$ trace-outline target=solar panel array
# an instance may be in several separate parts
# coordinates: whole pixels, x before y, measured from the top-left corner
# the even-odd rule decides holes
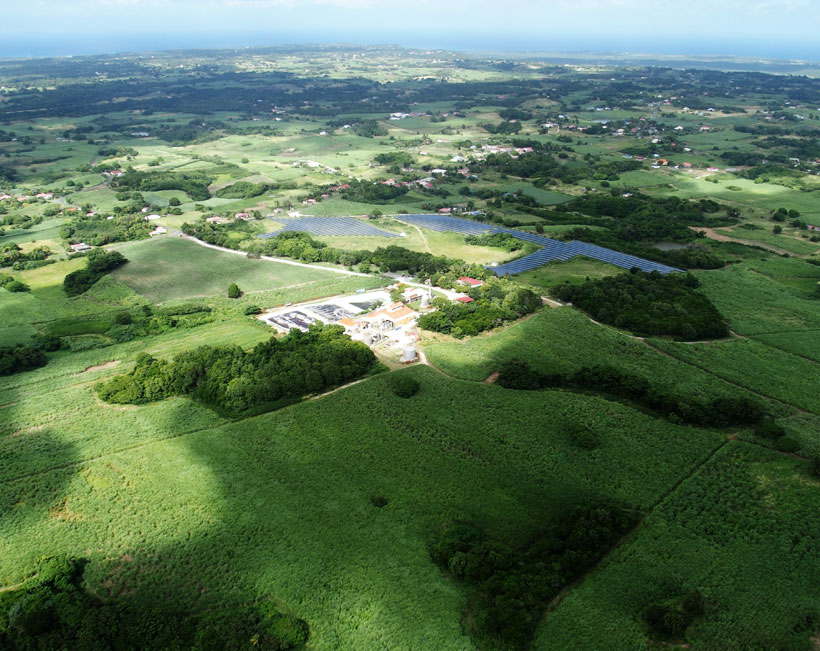
[[[435,231],[452,231],[463,234],[474,235],[489,232],[506,233],[518,239],[543,247],[532,254],[497,267],[488,267],[499,276],[512,275],[537,268],[543,265],[556,260],[566,261],[576,256],[581,255],[627,269],[635,267],[647,272],[655,271],[664,274],[682,270],[580,241],[563,242],[532,233],[484,224],[454,217],[431,214],[419,214],[415,215],[399,215],[400,220]]]
[[[543,247],[529,255],[496,267],[487,267],[499,276],[513,275],[534,269],[556,260],[565,261],[579,255],[605,262],[624,269],[638,268],[647,272],[657,271],[664,274],[682,270],[580,241],[565,242],[526,232],[443,215],[431,214],[398,215],[399,220],[437,232],[450,231],[466,235],[479,235],[486,232],[506,233],[516,238]],[[276,218],[285,225],[281,230],[258,236],[262,238],[270,238],[284,231],[295,231],[327,236],[365,236],[398,237],[398,234],[374,227],[360,220],[349,217],[303,217],[299,218]]]
[[[493,228],[492,226],[468,220],[433,214],[414,214],[410,215],[398,215],[396,219],[418,226],[439,232],[450,231],[466,235],[479,235]]]
[[[363,221],[350,217],[316,217],[282,218],[277,217],[276,221],[283,223],[284,227],[277,231],[258,236],[264,239],[271,238],[284,231],[306,232],[313,235],[326,236],[359,236],[400,237],[397,233],[377,228]]]

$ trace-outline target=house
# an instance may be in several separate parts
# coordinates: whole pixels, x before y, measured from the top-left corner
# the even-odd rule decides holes
[[[474,278],[468,277],[458,277],[458,281],[463,284],[466,284],[473,288],[479,287],[483,285],[483,281]]]
[[[412,302],[420,300],[425,295],[425,291],[423,289],[416,287],[408,287],[403,290],[402,296],[403,300],[408,302]]]
[[[49,199],[53,198],[53,193],[41,193],[43,192],[36,194],[36,198],[43,199]]]
[[[150,236],[154,236],[164,234],[168,232],[166,228],[162,226],[157,226],[154,230],[149,233]]]
[[[447,173],[446,169],[439,168],[431,169],[431,173],[434,175],[443,175]]]
[[[235,218],[238,219],[248,219],[250,215],[246,212],[235,213]]]
[[[460,296],[455,300],[460,303],[465,304],[470,303],[474,301],[474,299],[468,296]]]
[[[206,222],[216,224],[220,224],[225,223],[228,221],[226,219],[220,216],[212,216],[207,218],[206,217]]]
[[[161,216],[157,214],[151,214],[145,216],[145,220],[149,221],[153,221],[161,218]]]
[[[75,253],[88,251],[94,248],[82,242],[78,243],[72,244],[70,246],[71,251]]]
[[[448,207],[445,207],[438,209],[438,213],[443,214],[450,214],[452,211],[452,209]]]

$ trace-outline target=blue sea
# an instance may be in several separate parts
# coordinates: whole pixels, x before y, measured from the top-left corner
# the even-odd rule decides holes
[[[52,57],[188,49],[215,49],[275,46],[305,43],[341,43],[356,45],[389,44],[422,49],[439,49],[470,52],[549,53],[619,55],[651,54],[687,56],[733,56],[766,59],[820,62],[820,40],[812,42],[751,40],[747,41],[674,39],[627,36],[596,37],[570,36],[519,37],[472,34],[430,34],[408,35],[383,33],[379,35],[344,33],[343,41],[338,33],[311,32],[302,34],[291,32],[286,34],[266,33],[162,34],[76,35],[69,37],[19,38],[4,36],[0,41],[0,57]]]

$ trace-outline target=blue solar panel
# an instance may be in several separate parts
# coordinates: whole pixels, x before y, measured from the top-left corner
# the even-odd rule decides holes
[[[432,214],[415,214],[411,215],[398,215],[397,220],[439,232],[450,231],[466,235],[478,235],[489,231],[508,234],[516,238],[543,247],[527,256],[496,267],[487,267],[499,276],[517,274],[534,269],[556,260],[565,261],[581,255],[625,269],[636,267],[647,272],[655,271],[664,274],[682,270],[584,242],[576,241],[567,242],[556,240],[536,234],[444,215]],[[282,230],[259,236],[263,238],[270,238],[283,231],[296,231],[327,236],[364,236],[399,237],[396,233],[376,228],[363,221],[349,217],[304,217],[300,218],[276,218],[285,225]]]
[[[493,229],[491,225],[484,224],[477,222],[442,215],[430,214],[414,214],[412,215],[398,215],[397,218],[401,221],[439,232],[450,231],[467,235],[477,235]]]
[[[281,230],[258,236],[264,239],[273,237],[279,233],[285,231],[307,232],[314,235],[327,236],[357,236],[400,237],[397,233],[377,228],[363,221],[350,217],[302,217],[298,218],[275,218],[285,226]]]

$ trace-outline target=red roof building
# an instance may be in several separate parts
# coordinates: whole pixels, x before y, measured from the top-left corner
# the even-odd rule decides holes
[[[458,281],[471,287],[479,287],[483,285],[483,281],[478,280],[470,277],[459,277]]]
[[[474,301],[474,299],[468,296],[461,296],[456,299],[458,302],[466,304]]]

